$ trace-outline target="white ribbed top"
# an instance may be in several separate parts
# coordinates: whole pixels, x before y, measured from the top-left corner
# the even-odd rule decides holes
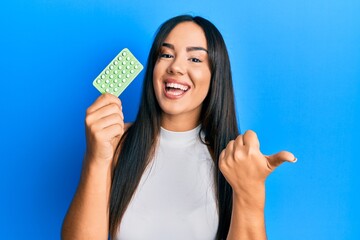
[[[214,165],[208,150],[206,146],[200,141],[199,137],[200,125],[192,130],[184,132],[174,132],[161,128],[160,135],[159,144],[152,161],[144,173],[137,189],[123,217],[116,240],[170,240],[204,240],[215,239],[218,223],[218,214],[216,209],[216,205],[214,189],[213,170]]]

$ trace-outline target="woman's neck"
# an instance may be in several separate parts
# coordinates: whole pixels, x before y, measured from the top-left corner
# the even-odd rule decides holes
[[[161,119],[161,126],[165,129],[170,131],[181,132],[187,131],[191,130],[195,128],[200,124],[199,117],[200,116],[189,116],[188,114],[182,115],[174,115],[163,113]]]

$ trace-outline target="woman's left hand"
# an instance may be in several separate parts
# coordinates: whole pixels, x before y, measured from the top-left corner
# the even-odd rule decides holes
[[[244,193],[247,195],[263,186],[268,175],[272,172],[281,164],[286,161],[291,162],[296,162],[296,159],[292,153],[286,151],[282,151],[276,154],[269,156],[263,155],[260,151],[260,146],[258,138],[254,131],[249,130],[243,135],[239,135],[236,139],[229,142],[227,146],[220,155],[219,160],[219,167],[224,176],[233,189],[234,194],[244,195]]]

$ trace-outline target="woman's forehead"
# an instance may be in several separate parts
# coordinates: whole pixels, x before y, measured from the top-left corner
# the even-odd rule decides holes
[[[173,28],[165,39],[164,42],[168,44],[173,45],[176,50],[176,47],[201,47],[205,49],[207,49],[207,42],[204,31],[203,30],[200,26],[193,22],[182,22],[177,25]]]

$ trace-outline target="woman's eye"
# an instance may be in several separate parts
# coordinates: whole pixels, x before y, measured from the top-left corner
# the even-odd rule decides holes
[[[170,58],[174,57],[170,54],[163,53],[159,55],[161,56],[159,57],[164,58]]]
[[[199,59],[197,58],[196,58],[190,58],[190,61],[197,63],[203,62]]]

